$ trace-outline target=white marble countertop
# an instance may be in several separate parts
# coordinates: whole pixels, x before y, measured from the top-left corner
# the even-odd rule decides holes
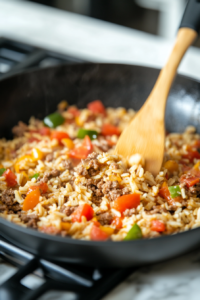
[[[126,63],[151,66],[161,68],[165,62],[173,45],[173,40],[167,40],[134,30],[85,17],[37,5],[29,2],[14,0],[0,0],[0,36],[9,37],[62,53],[80,57],[93,61]],[[150,267],[141,268],[107,295],[104,300],[188,300],[195,300],[199,299],[200,268],[200,251],[196,251],[182,257]],[[200,50],[191,48],[186,55],[179,69],[180,73],[200,79]],[[3,262],[0,265],[0,283],[15,272],[15,268]],[[56,300],[72,299],[70,295],[63,293],[51,291],[48,295],[41,297],[40,300]],[[39,279],[32,275],[25,283],[29,286],[36,286]]]

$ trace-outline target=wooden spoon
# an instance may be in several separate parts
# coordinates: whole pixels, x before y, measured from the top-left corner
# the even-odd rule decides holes
[[[197,32],[195,30],[188,28],[181,28],[178,32],[175,44],[167,63],[160,73],[153,89],[145,103],[128,126],[121,135],[116,146],[115,153],[127,158],[128,158],[134,154],[139,153],[145,160],[145,169],[152,173],[153,175],[157,175],[161,168],[164,154],[165,130],[164,120],[166,103],[169,92],[178,67],[186,51],[193,42],[197,36]]]

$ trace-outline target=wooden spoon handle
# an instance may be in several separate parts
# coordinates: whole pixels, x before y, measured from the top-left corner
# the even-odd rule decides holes
[[[147,100],[151,100],[151,106],[152,104],[152,97],[154,102],[155,108],[160,108],[164,115],[167,98],[172,84],[172,82],[176,74],[177,69],[186,51],[193,42],[197,36],[197,32],[195,30],[188,28],[180,28],[178,32],[175,44],[170,56],[165,66],[160,73],[155,85],[152,91]],[[159,109],[156,110],[159,111]],[[148,102],[147,105],[148,107]]]

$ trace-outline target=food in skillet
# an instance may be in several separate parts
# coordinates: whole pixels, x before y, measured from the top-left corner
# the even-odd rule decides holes
[[[98,241],[111,240],[116,241],[155,237],[179,232],[200,226],[200,136],[195,133],[195,128],[189,126],[183,134],[169,134],[166,138],[166,150],[162,169],[156,177],[144,170],[142,158],[138,155],[132,156],[128,162],[123,161],[121,157],[113,154],[114,147],[120,134],[134,116],[135,111],[122,108],[105,108],[101,101],[97,100],[88,104],[87,108],[79,109],[74,106],[67,107],[67,103],[63,100],[58,106],[58,112],[48,116],[42,121],[31,118],[28,126],[21,122],[13,128],[14,139],[10,141],[0,140],[0,216],[22,226],[34,228],[45,233],[72,237],[72,238]]]

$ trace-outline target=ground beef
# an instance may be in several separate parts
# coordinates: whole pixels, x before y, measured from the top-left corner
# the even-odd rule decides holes
[[[87,159],[83,160],[82,160],[81,164],[78,165],[76,169],[76,171],[78,174],[79,175],[87,177],[88,175],[91,176],[95,176],[99,171],[100,164],[98,160],[96,159],[98,155],[98,153],[93,152],[93,153],[88,155]]]
[[[194,197],[194,195],[197,195],[197,197],[200,197],[200,183],[199,183],[195,184],[195,185],[190,187],[188,190],[188,195],[192,197]]]
[[[19,212],[17,211],[21,211],[21,207],[20,204],[16,203],[10,207],[14,213]]]
[[[24,123],[20,121],[19,121],[17,126],[15,126],[12,128],[12,132],[15,136],[19,137],[23,136],[26,131],[28,131],[28,126]]]
[[[31,215],[21,214],[21,219],[27,226],[28,227],[34,228],[36,229],[37,227],[37,223],[39,220],[38,216],[33,214],[34,215]]]
[[[51,162],[53,159],[54,158],[53,153],[51,153],[46,156],[46,160],[47,162]]]
[[[94,196],[93,195],[91,200],[96,206],[100,206],[100,205],[102,201],[102,197]]]
[[[122,190],[120,189],[114,189],[110,191],[109,194],[106,195],[109,200],[112,201],[116,200],[118,198],[122,195]]]
[[[76,210],[77,206],[67,206],[63,205],[60,210],[60,212],[64,213],[65,214],[67,215],[65,216],[69,216]]]
[[[5,205],[1,205],[0,203],[0,210],[1,212],[6,210],[7,208],[7,206]]]
[[[97,216],[99,217],[97,217],[98,221],[102,224],[100,225],[107,225],[111,224],[111,223],[113,219],[113,215],[109,212],[104,212],[106,213],[103,213]]]
[[[83,176],[87,176],[88,174],[88,172],[86,168],[81,165],[77,167],[76,170],[77,174]]]
[[[43,182],[48,182],[49,179],[55,177],[59,176],[60,175],[60,171],[55,169],[49,172],[45,172],[43,178],[40,180]]]
[[[9,214],[13,214],[17,212],[21,211],[21,207],[19,203],[15,202],[14,201],[15,197],[14,192],[12,189],[9,189],[2,192],[2,197],[1,199],[3,203],[3,205],[0,205],[0,211],[4,211],[5,209],[8,213]]]
[[[62,166],[67,170],[69,170],[73,169],[73,166],[70,160],[63,160],[62,162]]]
[[[110,148],[110,146],[106,143],[101,144],[103,143],[100,144],[96,146],[103,152],[108,152],[108,151]]]
[[[14,196],[14,191],[11,189],[7,189],[9,190],[4,190],[2,193],[2,202],[8,206],[12,206],[14,204],[15,194]]]

